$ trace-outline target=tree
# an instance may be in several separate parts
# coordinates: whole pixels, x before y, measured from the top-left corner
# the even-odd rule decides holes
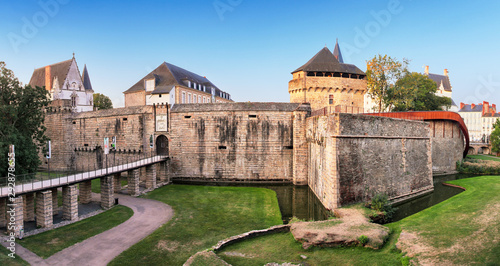
[[[4,62],[0,62],[0,163],[0,177],[7,176],[7,158],[9,146],[11,144],[15,145],[15,174],[35,173],[41,161],[38,155],[45,146],[48,139],[44,134],[46,129],[43,125],[45,117],[44,109],[50,102],[49,93],[45,88],[37,87],[34,88],[29,85],[23,86],[15,76],[12,70],[7,69]]]
[[[415,72],[411,73],[407,73],[395,83],[395,85],[389,88],[386,93],[385,102],[392,111],[421,111],[442,110],[442,107],[451,107],[451,99],[447,97],[443,97],[435,95],[437,88],[436,83],[425,75]]]
[[[389,88],[395,85],[396,81],[406,74],[408,72],[407,68],[409,60],[405,59],[401,62],[397,61],[397,60],[386,55],[383,56],[379,55],[367,62],[367,80],[368,94],[378,102],[378,112],[385,110],[389,105],[383,100],[387,98],[387,92]]]
[[[490,142],[492,146],[492,151],[497,153],[500,152],[500,119],[497,119],[493,125],[494,129],[491,134],[490,137]]]
[[[113,108],[112,102],[109,97],[104,95],[100,93],[94,93],[93,96],[94,107],[98,108],[96,109],[98,110],[111,109]]]

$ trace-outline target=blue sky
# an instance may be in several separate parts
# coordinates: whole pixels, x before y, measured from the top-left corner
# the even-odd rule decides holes
[[[301,66],[326,45],[332,50],[338,37],[345,62],[355,64],[365,72],[367,61],[377,54],[385,54],[400,59],[404,57],[411,60],[410,67],[411,71],[424,72],[423,65],[429,65],[431,73],[442,74],[447,67],[453,88],[453,98],[458,105],[462,101],[479,103],[484,100],[500,105],[500,59],[498,48],[500,41],[500,1],[418,1],[414,0],[360,1],[289,1],[231,0],[199,1],[191,0],[145,1],[87,1],[65,0],[13,1],[0,0],[0,57],[24,84],[28,82],[35,68],[70,59],[74,51],[81,71],[86,63],[95,92],[110,96],[116,107],[123,106],[123,92],[164,61],[171,63],[206,77],[220,88],[230,93],[234,101],[289,101],[288,82],[292,77],[290,72]]]

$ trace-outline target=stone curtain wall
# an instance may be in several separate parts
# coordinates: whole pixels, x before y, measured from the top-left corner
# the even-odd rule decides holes
[[[173,178],[203,178],[223,180],[293,180],[293,136],[294,132],[293,123],[293,112],[298,112],[300,104],[286,103],[227,103],[223,104],[210,104],[194,105],[184,104],[176,105],[172,108],[171,117],[172,127],[171,131],[172,141],[170,146],[171,162],[170,173]],[[306,109],[302,115],[303,118],[309,109]]]
[[[47,113],[45,125],[47,129],[47,136],[51,139],[52,149],[52,157],[50,161],[51,171],[64,171],[71,170],[84,171],[96,167],[100,168],[106,165],[106,157],[104,153],[104,137],[109,137],[110,144],[114,135],[117,140],[117,151],[111,151],[107,157],[108,165],[131,161],[140,156],[144,156],[144,151],[148,155],[156,150],[149,148],[149,136],[154,133],[154,106],[142,106],[140,107],[130,107],[79,113],[72,113],[68,111],[51,111]],[[166,112],[166,107],[156,110],[160,113]],[[44,157],[43,162],[47,161]]]
[[[429,124],[432,140],[432,168],[433,172],[450,172],[456,170],[456,162],[463,160],[463,151],[465,148],[464,136],[461,131],[458,123],[451,121],[441,121],[430,121]]]
[[[429,128],[428,124],[423,122],[357,115],[343,114],[336,114],[326,116],[312,117],[307,120],[307,139],[309,143],[310,156],[309,161],[309,185],[325,206],[330,209],[354,203],[367,201],[377,193],[385,193],[392,199],[418,194],[433,189],[432,177],[431,144]]]

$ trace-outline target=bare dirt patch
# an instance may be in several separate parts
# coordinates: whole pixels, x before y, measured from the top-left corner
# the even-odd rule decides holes
[[[54,238],[50,241],[46,243],[49,245],[56,245],[60,244],[60,239],[58,238]]]
[[[428,243],[430,240],[414,232],[403,230],[400,235],[396,247],[404,252],[409,256],[418,258],[418,263],[422,265],[455,265],[461,263],[454,260],[464,254],[469,254],[491,249],[491,246],[485,245],[489,242],[496,246],[500,241],[500,230],[499,226],[500,216],[500,203],[494,203],[488,205],[478,216],[469,222],[477,224],[479,229],[470,235],[463,237],[457,237],[454,245],[448,248],[438,247],[434,247]]]
[[[335,212],[341,218],[332,220],[313,222],[298,222],[291,225],[291,231],[295,239],[302,243],[304,250],[312,246],[326,246],[349,245],[356,245],[360,243],[358,239],[363,235],[369,238],[365,246],[377,249],[382,246],[388,236],[390,231],[387,227],[377,224],[370,223],[366,217],[362,214],[360,210],[354,209],[340,209]]]
[[[157,244],[156,247],[158,250],[167,250],[165,251],[173,252],[177,250],[179,246],[179,243],[175,241],[160,240]]]

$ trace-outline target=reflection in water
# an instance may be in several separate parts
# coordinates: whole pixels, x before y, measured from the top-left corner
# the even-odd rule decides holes
[[[263,187],[274,190],[276,192],[283,222],[287,223],[292,217],[296,217],[300,219],[310,221],[325,220],[328,216],[327,211],[316,196],[308,186],[303,186],[286,185],[282,186],[263,186]]]
[[[426,195],[409,201],[401,204],[396,204],[394,205],[397,209],[393,217],[393,221],[397,221],[414,214],[434,205],[443,201],[463,191],[462,189],[454,187],[443,185],[443,183],[447,181],[471,177],[474,175],[454,174],[452,175],[434,176],[434,191],[431,193]]]

